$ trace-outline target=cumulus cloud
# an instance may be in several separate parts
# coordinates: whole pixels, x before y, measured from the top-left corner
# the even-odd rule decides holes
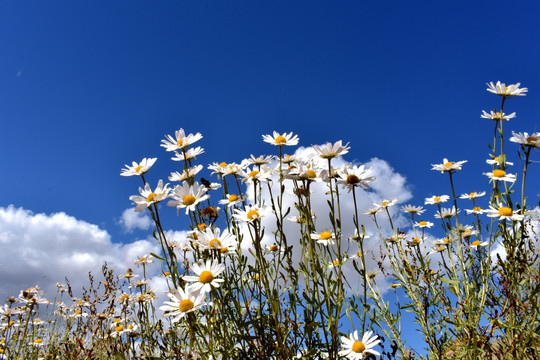
[[[123,211],[120,221],[119,219],[120,224],[123,228],[125,232],[129,233],[136,229],[144,230],[148,230],[152,225],[152,221],[149,215],[145,212],[135,212],[133,208],[129,208]]]
[[[139,240],[126,244],[113,243],[109,234],[98,226],[75,218],[62,212],[51,214],[35,214],[29,210],[11,206],[0,208],[0,275],[3,284],[0,288],[0,299],[18,295],[20,290],[37,285],[44,289],[48,297],[53,297],[56,291],[56,282],[63,282],[67,276],[75,291],[88,284],[88,273],[99,274],[105,261],[112,268],[122,272],[133,265],[133,260],[146,253],[157,252],[158,248],[155,243],[148,240]]]

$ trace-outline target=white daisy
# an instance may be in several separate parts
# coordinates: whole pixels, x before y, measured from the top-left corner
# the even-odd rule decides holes
[[[383,200],[380,204],[376,203],[373,203],[374,206],[381,210],[382,210],[394,205],[397,203],[397,198],[393,198],[388,200]]]
[[[239,175],[243,178],[241,182],[248,183],[257,181],[262,182],[268,182],[271,178],[273,174],[273,170],[265,165],[264,165],[257,169],[253,168],[253,169],[246,168],[246,170],[240,170]]]
[[[535,147],[537,148],[540,147],[540,132],[533,133],[529,136],[530,135],[526,132],[522,133],[517,133],[513,131],[512,130],[512,135],[513,135],[509,140],[516,143],[526,146]]]
[[[183,129],[180,129],[175,132],[175,139],[170,135],[166,135],[164,140],[162,140],[161,146],[165,148],[167,152],[168,151],[176,151],[187,148],[190,145],[201,139],[202,135],[199,133],[186,135]]]
[[[511,174],[507,174],[504,170],[498,169],[496,169],[489,173],[483,173],[483,175],[487,175],[490,179],[498,181],[512,182],[512,183],[516,181],[516,175]]]
[[[188,183],[184,183],[181,187],[180,185],[176,185],[171,194],[171,197],[175,200],[171,200],[166,204],[169,206],[176,207],[178,211],[182,208],[186,209],[185,213],[188,214],[189,211],[195,211],[198,204],[203,201],[210,197],[206,193],[208,189],[204,186],[200,186],[196,181],[191,187]]]
[[[492,165],[496,165],[500,167],[506,167],[506,165],[513,165],[513,162],[506,161],[506,159],[502,157],[495,157],[492,159],[487,159],[486,162],[487,164]]]
[[[465,209],[465,210],[468,215],[471,214],[481,214],[485,211],[480,207],[476,206],[472,208],[474,209]]]
[[[430,228],[435,225],[431,222],[422,220],[420,221],[415,223],[414,225],[421,228]]]
[[[354,331],[354,333],[350,334],[349,337],[341,337],[343,350],[339,350],[338,354],[347,358],[351,360],[361,360],[366,358],[370,354],[377,356],[380,356],[380,353],[372,349],[380,342],[377,335],[372,337],[373,331],[369,331],[364,334],[361,340],[359,340],[357,331]]]
[[[333,144],[329,142],[322,146],[316,145],[312,146],[315,151],[317,155],[324,159],[329,159],[346,154],[350,148],[348,143],[343,145],[341,140],[340,140]]]
[[[244,196],[240,196],[236,194],[226,194],[225,199],[219,200],[219,204],[223,205],[227,205],[228,207],[232,207],[236,205],[238,205],[248,197]]]
[[[164,311],[164,317],[174,317],[170,322],[179,322],[186,314],[197,310],[201,307],[210,304],[203,302],[205,294],[186,287],[185,291],[180,288],[172,293],[167,291],[167,295],[171,301],[167,301],[158,309]]]
[[[520,96],[525,96],[525,93],[529,90],[526,88],[519,88],[520,83],[512,84],[507,86],[499,81],[494,85],[493,82],[487,83],[488,87],[486,90],[490,92],[498,95],[507,97]]]
[[[165,199],[169,196],[171,190],[167,184],[163,187],[163,181],[159,180],[156,188],[153,192],[147,182],[144,189],[140,188],[139,189],[141,196],[137,195],[132,195],[129,199],[133,201],[136,205],[135,211],[138,212],[142,211],[147,208],[153,204],[157,203]]]
[[[263,217],[267,215],[272,211],[270,207],[262,206],[250,205],[244,210],[239,209],[235,209],[234,218],[240,221],[248,222],[252,222]]]
[[[191,148],[185,150],[181,153],[175,150],[175,154],[171,159],[174,161],[184,161],[196,158],[196,156],[200,155],[200,154],[204,153],[204,149],[202,147],[198,146],[199,147]]]
[[[479,240],[475,240],[470,244],[470,248],[476,250],[479,248],[477,247],[483,247],[488,245],[488,242],[486,241],[482,242]]]
[[[271,163],[274,159],[274,156],[270,155],[261,155],[257,157],[251,154],[250,158],[242,160],[242,164],[246,164],[246,166],[251,165],[263,165]]]
[[[224,282],[224,279],[216,278],[225,271],[225,266],[217,262],[213,262],[212,260],[207,260],[205,264],[201,266],[197,264],[192,265],[191,269],[197,276],[183,276],[183,280],[187,282],[195,282],[189,287],[194,291],[202,291],[203,293],[207,293],[211,291],[212,287],[219,287],[220,283]]]
[[[365,165],[358,166],[350,164],[347,166],[341,167],[337,169],[337,173],[339,177],[337,182],[348,188],[350,192],[354,187],[360,187],[364,189],[369,189],[369,183],[375,180],[375,176],[370,176],[372,168],[365,169]]]
[[[321,244],[325,246],[332,245],[334,244],[335,235],[332,232],[328,231],[323,231],[320,233],[313,233],[310,235],[312,240],[313,239],[317,241],[317,243]]]
[[[293,134],[292,132],[288,133],[279,134],[277,131],[273,131],[273,135],[263,135],[263,141],[277,146],[293,146],[298,144],[299,140],[298,136]]]
[[[138,266],[153,263],[154,259],[154,258],[152,255],[146,254],[141,257],[138,257],[135,261],[134,259],[134,264]]]
[[[172,172],[168,179],[170,180],[168,181],[175,181],[179,182],[186,181],[189,179],[192,179],[202,170],[203,166],[201,165],[196,165],[196,166],[189,168],[185,170],[181,173],[177,172]]]
[[[505,113],[490,111],[490,113],[485,112],[487,111],[482,111],[481,119],[482,118],[484,118],[492,120],[504,120],[508,121],[516,116],[516,113],[514,112],[508,115],[505,114]]]
[[[484,214],[485,213],[490,217],[496,217],[500,219],[498,220],[511,220],[520,221],[524,219],[524,216],[516,213],[509,207],[499,205],[499,207],[495,207],[491,205],[490,204],[490,209],[488,209],[484,210]]]
[[[447,219],[452,217],[456,215],[456,211],[455,207],[451,207],[453,208],[441,208],[435,215],[436,218]],[[461,212],[459,211],[461,210],[457,210],[457,213]]]
[[[226,253],[235,249],[237,245],[236,237],[226,229],[222,234],[220,228],[207,228],[203,231],[197,232],[197,239],[196,241],[202,249],[207,250],[218,250],[222,253]]]
[[[460,197],[460,199],[471,199],[469,200],[475,199],[481,197],[485,195],[485,192],[476,192],[474,191],[468,194],[462,194]]]
[[[409,204],[401,207],[403,211],[407,213],[416,214],[420,215],[426,211],[422,206],[414,206]]]
[[[125,164],[125,169],[122,169],[121,176],[139,176],[144,174],[150,169],[157,159],[158,158],[143,158],[141,162],[140,163],[132,162],[132,166],[126,165]]]
[[[449,200],[449,196],[447,195],[441,195],[439,196],[434,196],[425,199],[425,204],[438,204],[443,203]]]
[[[441,171],[441,173],[448,172],[454,172],[462,169],[462,164],[466,163],[467,161],[468,160],[463,161],[453,162],[448,161],[448,159],[444,158],[442,164],[432,164],[432,170]]]

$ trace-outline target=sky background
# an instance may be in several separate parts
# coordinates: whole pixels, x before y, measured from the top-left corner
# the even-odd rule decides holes
[[[202,132],[205,153],[196,159],[205,166],[215,161],[238,162],[250,155],[275,154],[277,149],[263,142],[261,135],[276,131],[297,133],[302,147],[342,140],[351,144],[345,160],[374,164],[382,179],[372,200],[396,195],[402,203],[423,204],[425,197],[449,193],[448,180],[430,168],[445,157],[452,161],[468,160],[456,181],[457,193],[487,190],[488,144],[493,138],[493,121],[479,118],[482,111],[500,107],[500,98],[486,91],[486,82],[520,83],[529,89],[527,96],[509,100],[504,112],[517,112],[517,118],[504,124],[507,131],[539,131],[540,84],[539,1],[374,1],[270,1],[153,1],[0,1],[0,109],[1,131],[0,152],[4,169],[0,189],[0,291],[2,299],[36,283],[53,284],[67,275],[76,279],[106,261],[124,270],[136,257],[156,248],[150,237],[148,218],[134,216],[129,196],[138,193],[139,179],[120,177],[121,167],[146,157],[158,157],[151,178],[153,184],[179,168],[159,144],[164,137],[183,127],[188,133]],[[529,203],[538,204],[538,169],[533,167],[529,175]],[[517,146],[508,153],[518,172]],[[169,229],[185,230],[181,219]]]

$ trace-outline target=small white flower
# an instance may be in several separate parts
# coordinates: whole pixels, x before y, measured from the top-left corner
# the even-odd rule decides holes
[[[263,135],[263,141],[277,146],[293,146],[298,144],[299,140],[298,136],[293,134],[292,132],[288,133],[285,133],[281,134],[276,131],[273,131],[273,135]]]
[[[512,183],[516,181],[516,175],[511,174],[507,174],[504,170],[498,169],[496,169],[489,173],[483,173],[483,175],[487,175],[490,179],[498,181],[512,182]]]
[[[332,245],[334,244],[335,235],[332,232],[328,231],[323,231],[320,233],[312,233],[311,236],[312,239],[318,241],[316,242],[325,246]]]
[[[500,205],[497,207],[490,205],[490,209],[488,209],[484,210],[484,214],[485,213],[490,217],[496,217],[500,219],[498,220],[509,220],[520,221],[524,219],[524,215],[517,214],[517,213],[512,210],[512,208]]]
[[[175,207],[178,209],[185,208],[185,212],[187,215],[189,211],[195,211],[198,204],[203,201],[210,197],[206,193],[208,189],[204,186],[200,186],[196,181],[191,187],[188,183],[184,183],[181,187],[180,185],[176,185],[171,194],[171,197],[175,200],[170,200],[167,204],[168,206]]]
[[[373,331],[369,331],[364,334],[361,340],[359,340],[357,331],[354,331],[354,333],[350,334],[349,337],[341,337],[343,350],[338,352],[339,355],[351,360],[361,360],[366,358],[370,354],[377,356],[380,356],[380,353],[372,349],[380,342],[377,335],[372,337]]]
[[[249,222],[253,222],[267,215],[272,211],[270,207],[262,206],[251,205],[244,210],[239,209],[235,209],[234,218],[240,221]]]
[[[448,172],[454,172],[462,169],[462,164],[466,163],[467,161],[450,162],[448,159],[444,158],[442,164],[432,164],[432,170],[440,171],[441,173]]]
[[[470,248],[476,250],[479,248],[477,247],[483,247],[488,245],[489,244],[488,241],[481,242],[480,240],[475,240],[470,244]]]
[[[383,200],[380,204],[378,203],[373,203],[373,205],[379,209],[385,209],[391,206],[394,206],[397,202],[397,198],[393,198],[388,200]]]
[[[434,196],[425,199],[425,204],[438,204],[443,203],[449,200],[449,196],[447,195],[441,195],[439,196]]]
[[[168,151],[176,151],[187,148],[190,145],[201,139],[202,135],[199,133],[186,135],[183,129],[180,129],[175,132],[175,139],[170,135],[166,135],[164,140],[162,140],[161,146],[165,148],[167,152]]]
[[[485,111],[483,111],[481,117],[482,118],[484,118],[492,120],[504,120],[508,121],[516,116],[516,113],[514,112],[508,115],[504,113],[491,111],[492,112],[488,113]]]
[[[365,165],[358,166],[349,164],[351,165],[338,168],[337,173],[339,177],[337,182],[348,188],[350,192],[354,187],[360,187],[364,189],[369,189],[369,183],[375,180],[375,176],[369,176],[372,172],[372,168],[365,169]]]
[[[476,192],[474,191],[468,194],[462,194],[460,197],[460,199],[468,199],[470,200],[475,199],[481,197],[485,195],[485,192]]]
[[[313,145],[313,148],[320,157],[324,159],[329,159],[346,154],[350,148],[348,143],[343,145],[341,140],[340,140],[333,144],[329,142],[321,146],[317,145]]]
[[[520,96],[525,96],[525,93],[529,90],[526,88],[519,88],[520,83],[512,84],[507,86],[499,81],[498,80],[496,84],[492,83],[494,82],[487,83],[488,87],[486,90],[490,92],[498,95],[507,97]]]
[[[185,290],[180,288],[173,292],[167,292],[167,295],[171,301],[166,302],[158,309],[164,311],[164,317],[174,317],[170,322],[178,322],[189,313],[198,310],[199,308],[209,304],[203,302],[205,294],[198,291],[194,291],[188,287]]]
[[[224,282],[224,279],[216,278],[225,271],[225,266],[217,262],[213,262],[212,260],[207,260],[205,264],[201,266],[197,264],[192,265],[191,269],[197,276],[183,276],[183,280],[187,282],[195,282],[189,287],[194,291],[201,291],[207,293],[211,291],[212,287],[219,287],[220,283]]]
[[[122,169],[121,176],[140,176],[144,174],[150,169],[157,159],[158,158],[143,158],[143,159],[140,163],[132,162],[132,166],[126,165],[125,164],[125,169]]]
[[[171,191],[167,184],[163,185],[163,181],[159,180],[156,188],[153,192],[147,182],[144,188],[138,188],[141,196],[137,195],[132,195],[129,199],[133,201],[136,205],[135,211],[138,212],[142,211],[147,208],[153,204],[157,203],[165,199],[169,196],[170,191]]]
[[[517,133],[513,131],[512,130],[512,135],[513,135],[509,140],[516,143],[520,144],[524,146],[536,147],[536,148],[540,147],[540,132],[532,133],[530,136],[527,132],[521,133]]]
[[[435,225],[431,222],[422,220],[420,221],[415,223],[414,225],[421,228],[430,228]]]
[[[416,214],[420,215],[426,211],[422,206],[414,206],[409,204],[401,207],[403,211],[407,213]]]

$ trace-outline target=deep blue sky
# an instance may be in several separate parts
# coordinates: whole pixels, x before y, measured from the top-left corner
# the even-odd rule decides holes
[[[239,161],[250,155],[274,154],[276,149],[262,142],[261,135],[277,130],[297,133],[303,146],[339,140],[352,143],[347,159],[365,162],[375,156],[385,160],[406,178],[414,197],[411,203],[422,204],[426,196],[448,193],[447,179],[429,168],[446,157],[452,160],[469,160],[456,180],[458,193],[487,189],[487,178],[480,174],[490,168],[485,164],[493,131],[493,122],[480,118],[481,111],[500,106],[500,98],[485,91],[487,81],[520,82],[530,90],[526,97],[509,100],[505,112],[517,111],[517,118],[505,124],[507,130],[539,132],[540,70],[540,2],[536,1],[338,1],[10,1],[0,1],[0,99],[2,178],[0,185],[0,207],[12,204],[37,213],[63,212],[107,230],[117,242],[130,241],[132,234],[124,234],[117,222],[123,211],[130,206],[129,196],[137,193],[138,180],[118,176],[123,165],[147,157],[159,157],[154,169],[165,179],[175,165],[159,145],[164,136],[182,127],[188,132],[201,132],[206,153],[198,158],[199,164]],[[533,203],[538,201],[538,169],[532,169],[529,182]],[[514,149],[508,153],[520,171]]]

